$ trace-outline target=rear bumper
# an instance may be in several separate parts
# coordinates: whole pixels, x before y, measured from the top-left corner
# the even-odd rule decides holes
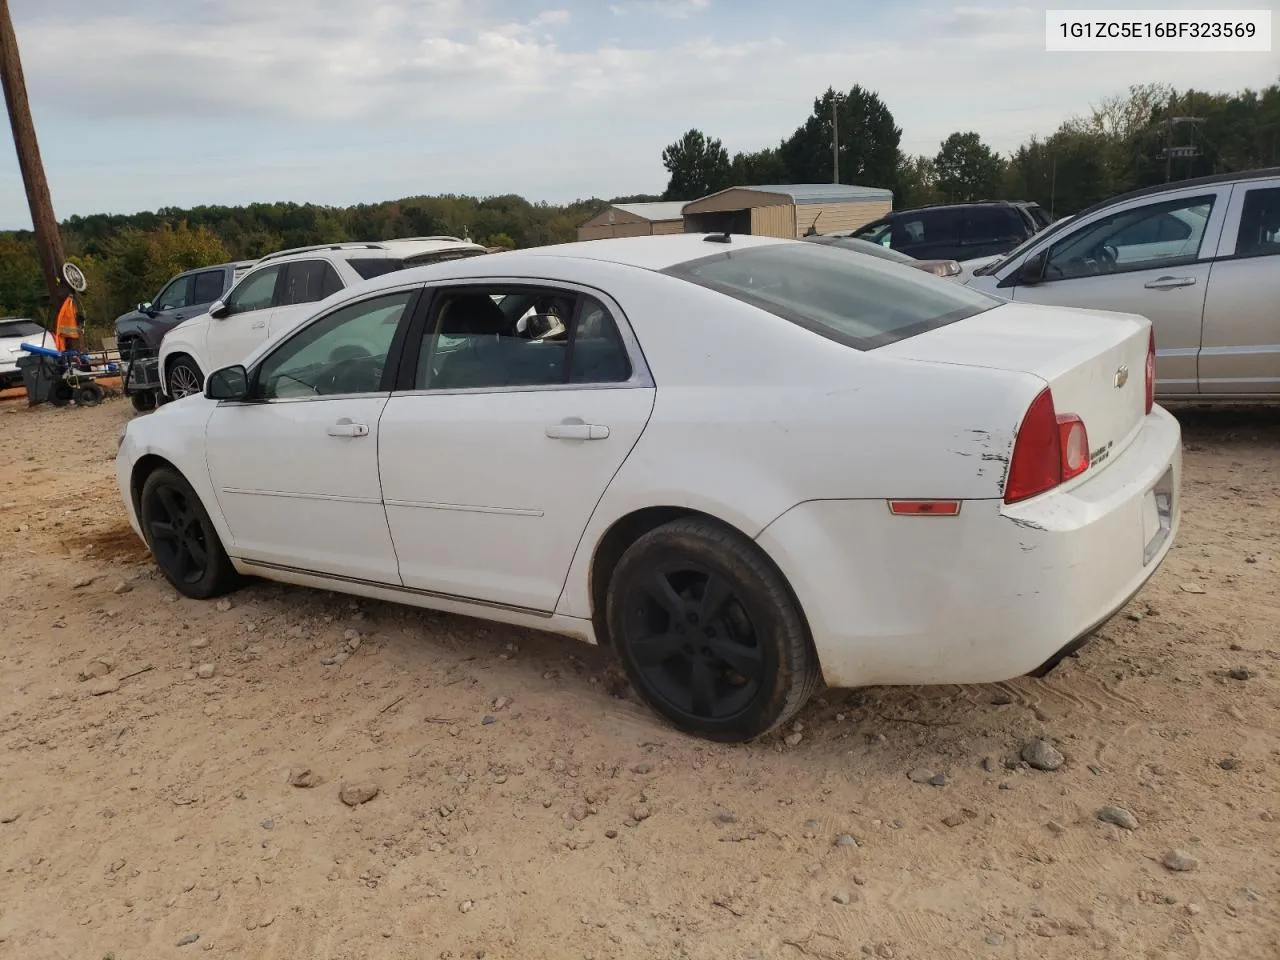
[[[1177,534],[1181,494],[1181,439],[1178,421],[1157,407],[1128,448],[1103,470],[1072,486],[1009,507],[996,500],[966,501],[957,517],[893,517],[883,500],[815,501],[799,505],[770,525],[757,539],[786,575],[806,615],[827,682],[834,685],[991,682],[1035,672],[1059,659],[1119,611],[1158,569]]]

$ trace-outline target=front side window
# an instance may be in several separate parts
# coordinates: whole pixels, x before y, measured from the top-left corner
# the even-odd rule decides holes
[[[1280,188],[1250,189],[1245,196],[1235,253],[1240,256],[1280,255]]]
[[[1062,238],[1049,249],[1044,279],[1051,280],[1080,278],[1138,269],[1153,269],[1196,260],[1216,198],[1210,195],[1150,204],[1118,212],[1094,221]]]
[[[183,276],[174,280],[164,288],[153,304],[153,310],[164,311],[182,308],[193,302],[188,298],[191,276]]]
[[[363,301],[338,309],[308,325],[266,357],[257,370],[255,396],[260,399],[306,398],[379,392],[395,333],[407,306],[416,295],[416,291],[405,291]]]
[[[251,273],[227,296],[225,303],[227,314],[231,315],[270,308],[273,304],[275,290],[281,265],[274,265]]]
[[[283,287],[280,298],[279,305],[283,306],[317,302],[344,288],[333,266],[324,260],[307,260],[287,263]]]
[[[193,283],[193,290],[191,302],[195,304],[206,304],[217,300],[223,292],[224,274],[221,270],[203,272],[195,275]]]
[[[442,291],[436,300],[434,334],[423,339],[415,380],[415,390],[534,387],[574,383],[618,383],[630,379],[631,369],[626,347],[613,316],[598,299],[570,291],[535,288],[497,290],[471,288]]]
[[[1002,301],[962,285],[941,283],[919,271],[902,270],[869,257],[850,256],[846,251],[814,243],[764,245],[713,255],[670,267],[664,272],[714,290],[757,307],[835,341],[863,350],[886,345],[992,309]]]

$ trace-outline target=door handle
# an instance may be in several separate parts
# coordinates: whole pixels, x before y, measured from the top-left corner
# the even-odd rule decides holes
[[[1143,285],[1147,289],[1154,289],[1158,290],[1171,289],[1195,285],[1197,281],[1194,277],[1181,277],[1165,276],[1147,282]]]
[[[587,423],[575,420],[552,425],[546,428],[546,436],[553,439],[578,440],[582,441],[607,439],[611,433],[607,426]]]
[[[347,437],[351,438],[368,436],[369,428],[366,424],[353,422],[348,418],[344,418],[327,427],[327,435],[334,437]]]
[[[260,329],[265,327],[265,321],[259,320],[251,323],[251,329]]]

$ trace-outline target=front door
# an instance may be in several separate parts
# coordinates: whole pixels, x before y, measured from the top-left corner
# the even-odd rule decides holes
[[[442,595],[548,613],[554,610],[582,534],[601,496],[640,436],[652,410],[655,392],[619,311],[591,295],[568,289],[472,286],[439,288],[433,303],[431,323],[417,348],[416,372],[388,402],[380,425],[380,464],[386,510],[405,586]]]
[[[1212,257],[1221,229],[1226,189],[1210,187],[1188,192],[1175,198],[1131,203],[1118,211],[1089,219],[1065,232],[1049,249],[1042,282],[1017,285],[1005,293],[1020,302],[1127,312],[1147,317],[1153,324],[1157,346],[1156,393],[1162,396],[1196,393],[1198,386],[1197,362],[1201,344],[1202,320]]]
[[[1213,264],[1205,309],[1203,342],[1199,365],[1200,393],[1212,395],[1280,395],[1280,178],[1238,183],[1234,189],[1217,261]]]
[[[311,321],[268,353],[251,373],[255,398],[252,402],[219,404],[208,424],[206,446],[211,478],[232,537],[231,554],[247,560],[347,578],[399,585],[398,568],[383,507],[378,462],[379,422],[389,395],[387,360],[398,326],[412,310],[416,289],[377,296],[340,308]]]
[[[269,323],[283,266],[275,264],[263,267],[248,274],[226,297],[223,311],[220,316],[212,318],[207,326],[205,352],[209,367],[206,373],[241,362],[267,338]]]

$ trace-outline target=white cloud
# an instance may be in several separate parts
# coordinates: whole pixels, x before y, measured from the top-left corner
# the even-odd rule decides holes
[[[610,6],[610,10],[617,16],[623,16],[632,13],[647,13],[674,19],[685,19],[710,7],[711,0],[627,0]]]

